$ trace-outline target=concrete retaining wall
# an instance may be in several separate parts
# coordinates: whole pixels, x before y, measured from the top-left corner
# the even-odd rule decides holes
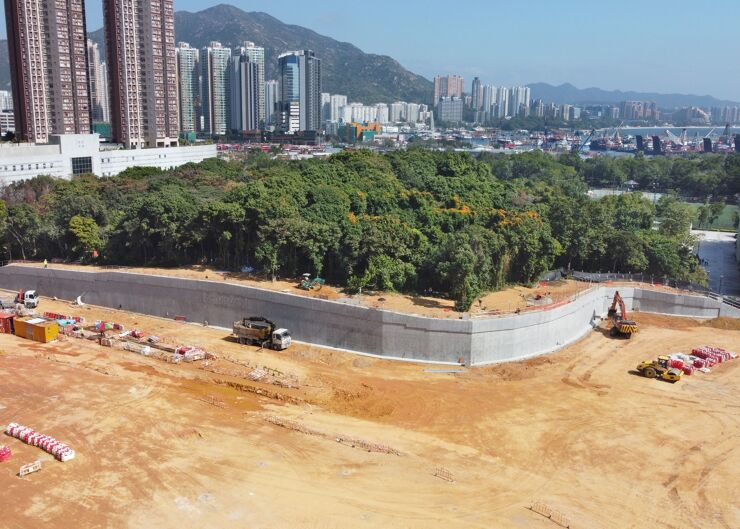
[[[11,290],[36,288],[41,295],[71,300],[82,294],[86,303],[165,317],[186,316],[189,321],[201,322],[207,320],[210,324],[230,328],[233,321],[244,316],[259,315],[264,316],[289,329],[296,340],[380,356],[430,362],[456,362],[461,358],[469,365],[506,361],[550,352],[580,338],[591,329],[594,318],[605,314],[614,293],[615,287],[598,286],[584,292],[571,302],[551,308],[492,318],[465,320],[436,319],[352,305],[231,283],[119,272],[94,272],[10,265],[0,268],[0,288]],[[699,317],[715,317],[722,312],[722,304],[709,298],[649,291],[636,288],[619,288],[628,308],[643,311]]]

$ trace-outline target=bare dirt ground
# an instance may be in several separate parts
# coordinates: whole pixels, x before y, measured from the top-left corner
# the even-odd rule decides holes
[[[301,278],[269,280],[252,274],[220,271],[208,267],[192,266],[175,268],[133,267],[121,267],[121,271],[195,279],[234,282],[272,290],[332,300],[343,300],[353,303],[400,312],[440,318],[459,318],[461,313],[456,311],[452,300],[430,296],[415,296],[392,292],[375,292],[352,296],[347,295],[338,287],[331,285],[324,285],[321,289],[308,291],[299,288]],[[507,313],[533,306],[562,301],[589,287],[587,283],[567,280],[539,284],[534,287],[516,286],[485,295],[470,308],[470,314],[477,315]],[[88,265],[62,264],[53,263],[49,265],[53,268],[89,271],[109,271],[113,269]],[[27,262],[22,265],[40,267],[44,264]]]
[[[703,323],[688,319],[636,314],[642,331],[631,340],[613,339],[598,331],[558,353],[526,361],[450,373],[429,372],[440,367],[392,362],[297,345],[282,353],[261,351],[225,340],[225,331],[94,307],[77,308],[89,321],[105,318],[161,336],[174,343],[191,343],[219,353],[217,362],[176,365],[76,338],[43,345],[0,333],[0,424],[16,421],[63,440],[77,451],[76,460],[61,464],[40,450],[3,435],[0,441],[13,449],[13,460],[0,464],[1,527],[219,528],[226,527],[285,528],[558,528],[554,523],[526,508],[537,500],[568,517],[571,528],[739,528],[740,439],[740,359],[716,367],[710,374],[696,374],[673,385],[629,373],[640,360],[705,344],[740,350],[737,319]],[[250,381],[246,374],[255,366],[271,367],[275,383]],[[22,479],[15,476],[21,463],[44,459],[44,470]],[[76,313],[67,303],[44,301],[41,310]],[[436,476],[447,471],[454,483]]]

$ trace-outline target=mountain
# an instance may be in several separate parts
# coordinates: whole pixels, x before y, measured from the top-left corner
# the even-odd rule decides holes
[[[175,13],[176,40],[188,42],[192,46],[200,48],[212,41],[219,41],[225,46],[236,46],[246,39],[265,47],[265,79],[278,79],[277,64],[278,55],[286,51],[312,49],[321,60],[323,91],[347,95],[350,101],[359,101],[365,103],[403,101],[430,102],[433,94],[433,84],[428,80],[407,70],[391,57],[366,53],[349,43],[340,42],[300,26],[286,24],[263,12],[246,12],[229,5],[218,5],[196,13],[181,11]],[[88,34],[90,38],[98,43],[102,50],[104,43],[103,29]]]
[[[590,88],[580,89],[568,83],[555,86],[545,83],[535,83],[529,85],[533,99],[541,99],[547,103],[600,104],[612,104],[630,100],[639,101],[655,101],[662,108],[674,108],[691,106],[706,107],[732,105],[740,104],[736,102],[718,99],[708,95],[701,96],[697,95],[648,93],[616,90],[610,91],[592,87]]]

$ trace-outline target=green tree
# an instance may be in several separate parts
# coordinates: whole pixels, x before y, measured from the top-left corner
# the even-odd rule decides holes
[[[79,215],[74,215],[69,222],[69,229],[76,241],[74,249],[77,254],[85,254],[90,253],[102,247],[102,240],[100,234],[100,229],[94,219]]]

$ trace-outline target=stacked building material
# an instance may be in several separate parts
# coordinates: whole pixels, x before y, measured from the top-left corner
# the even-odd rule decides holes
[[[16,423],[9,423],[6,428],[5,433],[22,441],[33,446],[36,446],[51,454],[59,460],[65,462],[75,458],[75,452],[69,446],[56,440],[55,438],[39,433],[28,427],[23,426]]]
[[[669,362],[669,367],[673,368],[682,369],[684,369],[683,368],[685,364],[683,360],[681,359],[670,359]]]
[[[728,361],[737,358],[736,353],[729,352],[722,348],[709,346],[703,346],[692,349],[692,354],[697,357],[704,360],[707,367]]]
[[[206,359],[206,353],[202,349],[191,346],[180,346],[175,349],[175,353],[181,356],[182,360],[186,362],[189,362]]]
[[[124,349],[130,351],[135,352],[144,356],[149,356],[151,353],[151,348],[148,346],[130,342],[125,342],[123,346]]]

